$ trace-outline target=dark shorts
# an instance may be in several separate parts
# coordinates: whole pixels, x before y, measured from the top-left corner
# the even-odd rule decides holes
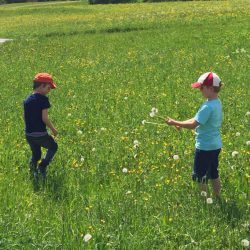
[[[198,149],[196,149],[195,152],[194,163],[192,176],[193,180],[200,182],[207,182],[208,179],[217,179],[219,176],[218,170],[219,160],[219,156],[221,149],[206,151]]]

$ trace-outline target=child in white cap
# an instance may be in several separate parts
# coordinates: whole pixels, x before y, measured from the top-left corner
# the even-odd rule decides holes
[[[210,178],[215,196],[219,197],[221,189],[220,180],[218,170],[219,160],[219,156],[222,146],[222,142],[220,132],[222,121],[222,105],[220,99],[218,98],[218,94],[222,85],[221,80],[218,75],[212,72],[208,72],[202,75],[201,75],[197,82],[193,83],[191,87],[200,89],[201,93],[207,100],[202,105],[196,114],[195,117],[185,121],[179,121],[169,118],[166,119],[166,123],[169,125],[175,126],[179,128],[195,129],[196,138],[194,164],[193,169],[192,178],[200,183],[201,191],[208,192],[207,181]]]

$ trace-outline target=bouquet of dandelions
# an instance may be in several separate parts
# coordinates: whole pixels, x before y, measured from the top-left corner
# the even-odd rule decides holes
[[[151,113],[150,111],[149,116],[152,118],[156,118],[166,121],[166,118],[162,116],[159,116],[158,113],[158,109],[154,107],[151,109]],[[160,126],[164,126],[168,125],[166,123],[162,123],[152,122],[145,120],[143,120],[142,123],[143,125],[148,124],[158,125]]]

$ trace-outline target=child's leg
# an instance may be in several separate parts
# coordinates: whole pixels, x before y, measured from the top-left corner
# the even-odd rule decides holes
[[[58,146],[56,142],[55,141],[52,136],[48,135],[44,137],[43,138],[40,143],[42,147],[46,148],[47,150],[45,157],[44,157],[39,165],[39,169],[41,172],[41,173],[45,175],[46,171],[46,168],[49,164],[53,158],[58,148]]]
[[[218,197],[220,196],[221,186],[219,175],[218,169],[219,163],[219,155],[221,150],[219,148],[218,150],[214,150],[211,159],[212,159],[211,170],[210,174],[211,178],[211,182],[213,190],[215,196]]]
[[[221,186],[220,182],[220,178],[219,177],[216,179],[212,179],[211,181],[213,189],[213,191],[216,197],[219,197],[220,196]]]
[[[200,191],[205,191],[207,194],[208,190],[206,174],[208,166],[207,156],[207,152],[202,150],[196,149],[195,153],[193,170],[192,177],[194,181],[198,181]]]
[[[40,160],[41,156],[41,147],[35,142],[36,138],[33,138],[29,136],[29,137],[27,136],[26,138],[28,143],[30,147],[32,152],[32,156],[30,160],[30,170],[34,172],[35,171],[36,171],[37,166],[37,162]]]

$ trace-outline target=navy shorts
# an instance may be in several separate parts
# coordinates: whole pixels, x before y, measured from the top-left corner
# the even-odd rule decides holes
[[[194,163],[192,176],[193,180],[200,182],[207,182],[208,179],[216,179],[219,177],[218,170],[219,160],[219,156],[221,149],[207,151],[198,149],[196,149],[195,152]]]

